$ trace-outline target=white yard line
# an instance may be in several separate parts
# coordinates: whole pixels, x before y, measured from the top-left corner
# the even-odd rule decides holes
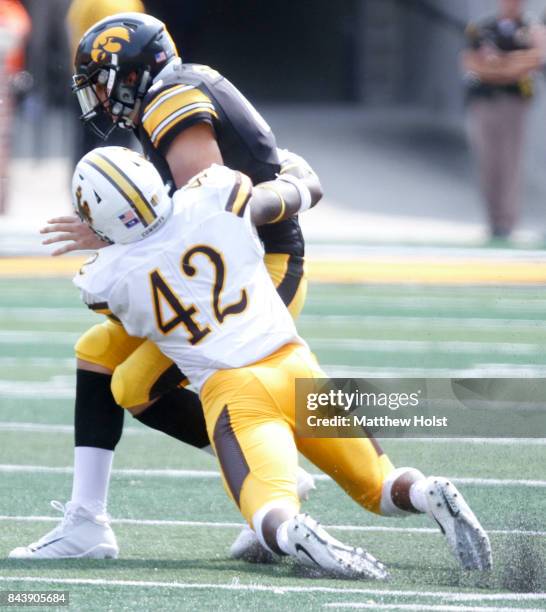
[[[307,338],[308,343],[316,348],[341,348],[355,350],[414,353],[435,350],[440,350],[452,353],[481,354],[486,351],[510,355],[535,355],[544,353],[546,344],[525,343],[452,341],[423,341],[401,340],[370,340],[351,338],[334,339]],[[57,331],[17,330],[0,330],[0,344],[40,344],[44,343],[60,345],[74,345],[80,334]]]
[[[482,355],[486,353],[493,353],[512,356],[527,356],[544,355],[546,351],[546,344],[524,343],[455,341],[424,341],[402,340],[369,340],[354,338],[336,338],[326,339],[306,337],[306,340],[313,349],[326,349],[331,350],[340,349],[354,351],[406,353],[415,353],[440,352],[461,354]]]
[[[41,344],[43,343],[59,345],[73,345],[77,341],[81,334],[71,332],[57,331],[20,330],[10,330],[0,329],[0,344]]]
[[[176,478],[220,478],[220,473],[215,470],[171,469],[115,469],[112,474],[127,477],[153,477]],[[457,484],[472,485],[488,487],[521,487],[542,488],[546,487],[546,480],[512,479],[481,478],[469,477],[456,477],[450,479]],[[0,464],[0,473],[30,473],[53,474],[71,474],[73,470],[72,466],[61,467],[21,464]],[[330,476],[323,474],[313,474],[316,481],[331,481]]]
[[[352,314],[342,315],[330,314],[320,315],[302,314],[298,320],[307,324],[345,324],[352,325],[371,324],[375,325],[385,323],[385,324],[408,327],[427,325],[428,326],[449,326],[466,327],[479,329],[490,328],[523,327],[543,327],[543,321],[539,319],[533,319],[481,317],[465,317],[464,313],[460,318],[450,317],[405,316],[395,315],[380,315]],[[0,319],[21,322],[29,321],[52,322],[58,326],[67,321],[85,323],[94,321],[93,314],[83,307],[66,308],[44,307],[0,307]]]
[[[0,432],[12,432],[58,434],[63,434],[74,435],[74,425],[45,424],[22,422],[0,422]],[[161,435],[160,433],[149,428],[139,427],[125,427],[123,431],[124,435]]]
[[[484,306],[490,305],[494,303],[495,311],[499,313],[513,313],[518,317],[525,318],[525,313],[543,313],[546,305],[546,300],[541,298],[528,299],[504,297],[500,291],[495,295],[485,295],[481,297],[472,298],[454,295],[448,297],[442,296],[402,296],[398,295],[375,297],[343,295],[343,304],[351,307],[396,310],[399,317],[400,310],[417,308],[421,311],[428,308],[437,309],[444,309],[453,311],[465,308],[474,311],[482,310]],[[312,295],[306,299],[307,306],[325,306],[332,305],[332,312],[339,310],[339,294],[333,290],[329,295]]]
[[[409,443],[428,444],[462,444],[504,446],[546,446],[546,438],[399,438],[401,439],[392,438],[388,441],[394,441],[405,444]],[[74,430],[73,425],[51,424],[44,424],[28,422],[22,422],[0,421],[0,432],[5,431],[14,432],[18,431],[23,432],[43,433],[50,434],[73,434]],[[155,430],[143,427],[133,427],[129,426],[124,428],[124,435],[151,435],[156,436],[161,434]]]
[[[466,444],[484,446],[514,446],[519,448],[526,447],[546,446],[546,438],[485,438],[481,437],[469,438],[460,438],[455,437],[451,438],[400,438],[378,439],[382,444],[394,442],[398,443],[407,444],[417,443],[421,445],[426,444],[440,444],[442,445],[453,444],[457,445],[462,444]]]
[[[35,381],[13,380],[0,379],[0,398],[35,399],[35,398],[58,399],[73,399],[75,396],[75,376],[71,374],[69,375],[56,376],[46,381]]]
[[[158,469],[119,469],[113,471],[113,475],[128,477],[140,477],[187,478],[220,478],[219,472],[210,470]],[[72,466],[63,467],[59,467],[28,465],[22,465],[0,464],[0,473],[29,473],[52,474],[72,474],[73,470]]]
[[[417,316],[411,315],[407,316],[393,315],[361,315],[355,314],[341,315],[317,315],[303,314],[298,319],[298,323],[323,326],[327,324],[359,326],[365,324],[369,324],[375,327],[380,325],[399,326],[419,329],[423,327],[447,327],[468,328],[480,330],[485,329],[495,329],[500,328],[504,330],[510,325],[510,330],[523,328],[544,329],[544,322],[540,319],[499,318],[479,317],[465,317],[463,313],[461,317]]]
[[[332,378],[362,378],[366,379],[375,378],[423,378],[427,379],[442,378],[546,378],[546,365],[497,363],[478,363],[470,367],[457,369],[449,368],[382,367],[362,366],[354,366],[331,364],[321,364],[322,369]],[[546,355],[546,345],[544,351]]]
[[[193,590],[213,590],[259,592],[263,592],[281,595],[287,593],[317,593],[350,594],[398,597],[439,598],[449,601],[546,601],[546,593],[508,593],[504,592],[488,593],[454,593],[442,591],[420,591],[402,590],[328,587],[324,586],[296,586],[245,584],[235,581],[231,583],[196,583],[128,580],[114,580],[87,578],[57,578],[42,576],[38,577],[28,576],[0,576],[0,582],[46,583],[53,584],[105,586],[136,587],[157,589],[157,588]],[[115,567],[115,560],[111,563]]]
[[[15,367],[28,368],[26,367],[37,368],[41,367],[48,368],[53,367],[57,369],[70,368],[75,370],[76,358],[31,357],[23,356],[0,356],[0,367]]]
[[[10,321],[28,321],[53,322],[60,324],[67,321],[86,322],[93,322],[93,313],[82,304],[81,306],[72,308],[68,307],[34,307],[30,306],[12,307],[0,307],[0,320],[4,318]],[[96,322],[100,321],[97,317]]]
[[[241,529],[245,524],[241,522],[220,522],[175,520],[143,519],[112,518],[112,524],[139,526],[166,527],[185,527],[213,529]],[[354,525],[325,525],[327,529],[348,532],[383,533],[393,533],[440,536],[440,531],[435,528],[421,528]],[[57,523],[61,516],[29,515],[31,516],[0,515],[0,522]],[[487,529],[489,535],[515,536],[529,536],[542,537],[546,536],[546,531],[524,530],[517,529],[511,530]]]

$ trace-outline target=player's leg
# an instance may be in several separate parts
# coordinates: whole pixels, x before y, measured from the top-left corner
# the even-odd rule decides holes
[[[454,555],[464,569],[491,569],[491,550],[488,537],[461,494],[447,479],[439,477],[426,477],[418,470],[411,468],[394,468],[390,461],[373,438],[307,438],[298,440],[298,447],[302,454],[335,480],[355,501],[368,510],[384,516],[401,517],[422,513],[432,518],[435,524],[439,524]]]
[[[305,262],[303,257],[280,253],[265,253],[264,262],[274,285],[293,318],[297,319],[302,311],[307,293],[307,279],[305,271]],[[272,558],[263,547],[252,529],[245,527],[230,547],[231,558],[246,560],[252,562],[261,562],[268,561]],[[304,470],[298,467],[297,479],[299,500],[307,500],[311,491],[315,488],[314,481],[311,475]]]
[[[443,477],[425,477],[420,471],[410,468],[399,468],[391,473],[385,480],[383,487],[380,513],[387,516],[406,516],[410,513],[422,513],[430,517],[435,525],[439,525],[453,554],[464,570],[489,570],[492,566],[492,554],[489,538],[463,496],[449,480]]]
[[[201,402],[198,395],[186,389],[177,387],[187,382],[184,376],[173,362],[163,355],[153,343],[146,341],[115,370],[112,380],[112,392],[117,403],[128,410],[140,421],[146,425],[202,450],[212,453]],[[252,562],[269,562],[273,560],[269,551],[265,550],[250,528],[244,528],[234,542],[230,549],[230,556]],[[296,476],[300,499],[306,499],[314,485],[313,478],[304,470],[298,467]]]
[[[275,397],[282,401],[289,391],[288,378],[282,370],[282,354],[250,367],[216,373],[205,385],[202,396],[209,434],[222,468],[224,486],[228,494],[238,506],[248,523],[254,528],[264,547],[279,555],[289,555],[301,563],[337,575],[382,578],[386,575],[384,568],[370,555],[361,550],[346,546],[333,538],[312,519],[299,513],[299,501],[296,489],[297,450],[292,429],[284,417]],[[279,378],[276,391],[282,391],[276,394],[271,393],[270,378]]]
[[[124,418],[124,413],[116,403],[111,392],[112,373],[144,340],[129,336],[120,324],[108,319],[104,323],[96,325],[85,333],[78,341],[75,348],[77,360],[77,377],[75,411],[75,448],[73,489],[71,501],[85,506],[98,514],[104,514],[106,509],[108,486],[115,447],[121,438]]]
[[[118,556],[118,547],[106,515],[108,487],[115,448],[122,434],[124,411],[115,403],[111,391],[112,372],[143,340],[127,336],[121,325],[108,320],[87,331],[76,344],[77,363],[76,384],[74,470],[71,500],[64,506],[56,502],[55,507],[64,511],[64,518],[56,528],[35,543],[11,551],[10,557],[35,559],[46,558],[89,557],[103,558]]]
[[[395,468],[373,436],[358,438],[297,438],[298,449],[320,469],[331,476],[355,501],[368,510],[384,516],[408,516],[413,513],[427,514],[441,528],[453,553],[464,569],[491,569],[491,550],[488,537],[461,494],[447,479],[439,477],[426,477],[418,470],[411,468]],[[326,378],[307,349],[301,348],[293,352],[289,369],[293,377]],[[291,426],[295,428],[295,401],[283,403],[286,420]]]
[[[180,441],[198,448],[205,448],[210,446],[207,435],[204,417],[199,397],[195,393],[183,388],[187,384],[187,380],[176,365],[161,352],[154,343],[146,340],[121,364],[115,370],[112,379],[112,393],[117,404],[130,411],[137,420]]]

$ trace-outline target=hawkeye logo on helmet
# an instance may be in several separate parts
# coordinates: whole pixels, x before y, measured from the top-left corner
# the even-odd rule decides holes
[[[94,62],[101,62],[106,60],[109,55],[117,53],[122,49],[124,42],[130,42],[130,32],[127,28],[119,26],[109,28],[97,36],[92,45],[91,58]]]

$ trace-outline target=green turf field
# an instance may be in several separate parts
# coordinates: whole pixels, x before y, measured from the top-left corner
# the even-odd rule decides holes
[[[0,560],[0,590],[69,589],[72,610],[309,610],[346,607],[374,610],[546,610],[546,481],[543,476],[546,441],[417,441],[385,440],[383,445],[395,463],[454,477],[491,536],[496,567],[490,575],[478,576],[459,571],[436,528],[425,519],[387,520],[365,513],[325,478],[304,508],[332,528],[332,533],[345,541],[363,546],[388,565],[393,578],[384,583],[306,578],[289,563],[259,567],[229,560],[227,550],[242,520],[221,488],[214,460],[140,426],[128,416],[125,435],[117,453],[109,505],[122,553],[117,561],[72,561],[34,563]],[[298,327],[329,373],[337,375],[445,376],[462,373],[542,376],[546,375],[546,330],[543,325],[546,296],[541,288],[441,287],[384,286],[378,287],[314,285]],[[68,500],[71,486],[73,377],[72,347],[80,332],[100,318],[84,309],[68,279],[13,281],[0,279],[0,557],[13,547],[31,542],[53,526],[57,516],[49,506],[49,499]]]

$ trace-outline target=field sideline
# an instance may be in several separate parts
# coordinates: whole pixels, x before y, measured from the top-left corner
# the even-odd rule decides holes
[[[308,257],[306,266],[311,282],[330,283],[371,283],[388,284],[392,283],[457,284],[534,284],[546,282],[546,264],[539,258],[508,251],[493,253],[471,249],[453,249],[433,250],[422,252],[402,249],[387,255],[383,253],[362,256],[354,255],[349,259],[344,255],[327,258],[319,257]],[[56,258],[35,256],[37,257],[0,257],[0,278],[22,278],[72,276],[85,261],[87,257],[73,256]]]
[[[491,534],[496,568],[486,577],[459,572],[435,527],[425,519],[387,520],[363,512],[325,477],[318,478],[317,489],[305,508],[331,527],[335,536],[367,548],[390,567],[392,578],[385,583],[308,579],[286,561],[278,565],[256,566],[230,560],[226,553],[241,524],[241,518],[222,490],[214,460],[144,428],[126,416],[126,433],[117,452],[109,506],[122,551],[118,561],[65,561],[34,563],[0,560],[0,589],[69,589],[73,610],[232,610],[236,609],[293,610],[339,609],[448,611],[541,610],[546,608],[544,493],[544,440],[452,440],[448,441],[386,440],[382,444],[395,463],[453,476]],[[496,283],[463,287],[438,284],[431,273],[428,284],[410,286],[397,283],[374,285],[313,283],[298,327],[330,374],[372,376],[523,375],[546,376],[546,330],[543,325],[546,297],[539,286]],[[84,308],[66,275],[49,277],[8,278],[0,270],[0,476],[3,494],[0,498],[0,555],[43,534],[57,519],[48,502],[52,499],[66,500],[70,494],[74,371],[72,345],[80,332],[101,319]],[[400,276],[408,271],[398,266]]]

